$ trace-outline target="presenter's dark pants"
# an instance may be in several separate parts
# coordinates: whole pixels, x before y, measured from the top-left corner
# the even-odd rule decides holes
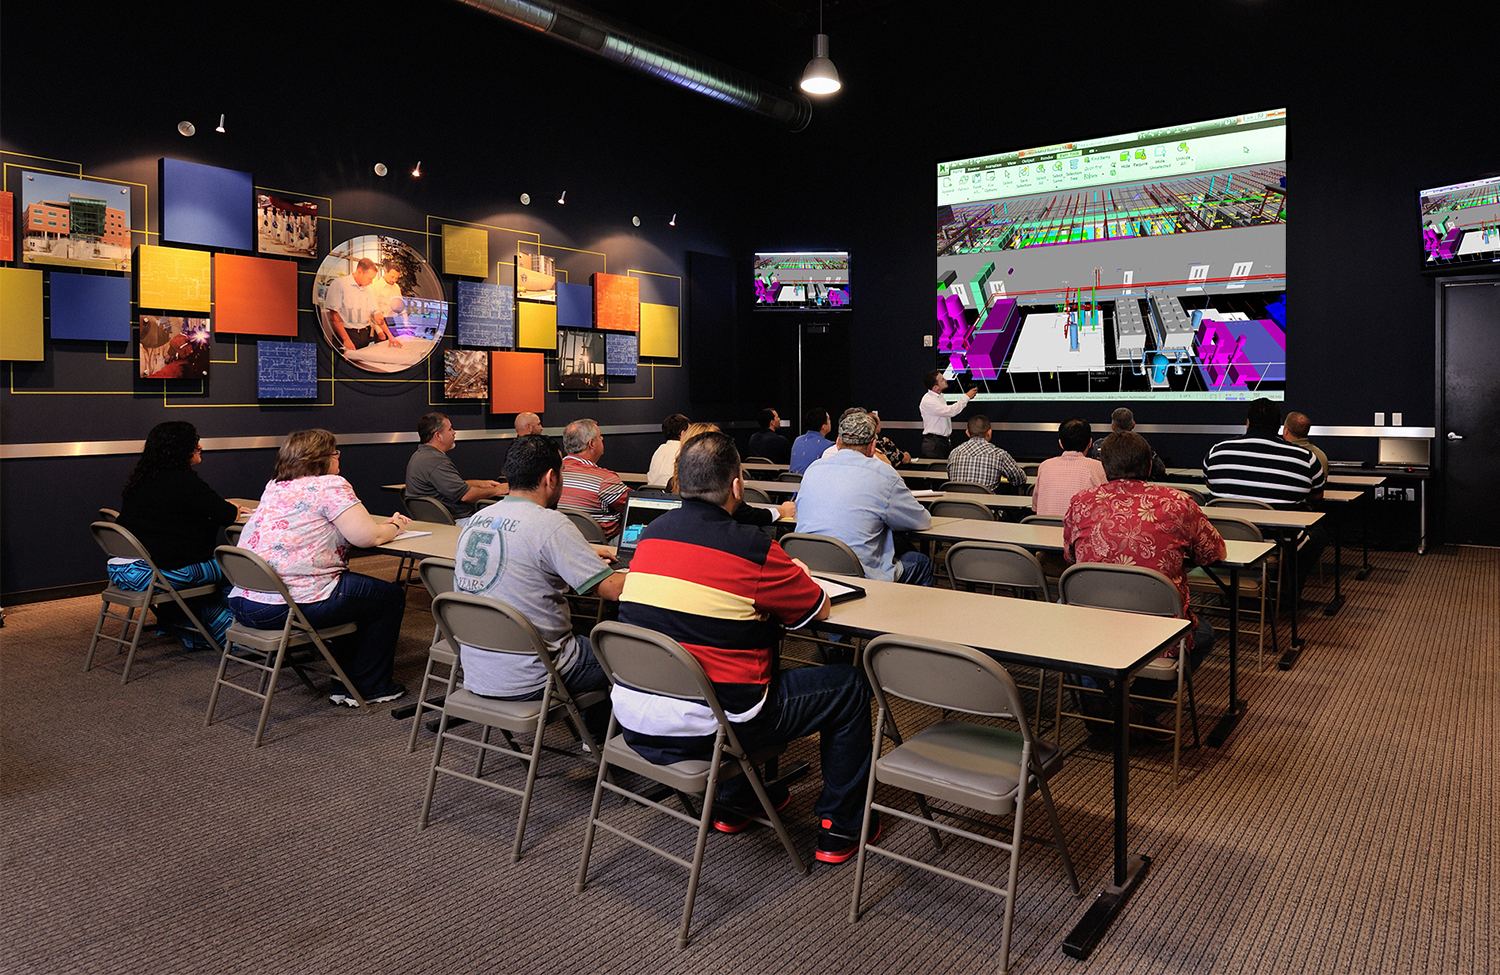
[[[921,456],[925,458],[946,459],[950,451],[950,438],[931,434],[924,434],[921,449]]]

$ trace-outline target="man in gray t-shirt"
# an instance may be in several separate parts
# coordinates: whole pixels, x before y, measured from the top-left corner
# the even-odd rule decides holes
[[[554,510],[561,493],[562,452],[554,441],[542,434],[519,437],[506,455],[505,473],[511,489],[508,497],[473,514],[458,538],[455,560],[455,590],[490,597],[512,606],[538,629],[571,693],[607,688],[607,681],[585,637],[574,636],[566,594],[568,589],[618,601],[625,574],[614,572],[603,559],[610,550],[590,545],[566,515]],[[532,657],[486,651],[465,645],[461,647],[464,687],[476,694],[513,700],[539,700],[546,686],[547,674],[541,662]]]

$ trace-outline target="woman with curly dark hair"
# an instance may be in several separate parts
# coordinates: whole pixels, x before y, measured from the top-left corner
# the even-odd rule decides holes
[[[196,427],[187,421],[170,421],[156,425],[148,435],[141,456],[123,488],[119,523],[139,540],[168,581],[182,587],[218,583],[223,591],[216,596],[200,597],[191,604],[202,622],[220,643],[233,618],[227,602],[228,585],[213,555],[220,527],[235,522],[242,510],[218,495],[192,468],[203,459]],[[112,558],[107,570],[112,583],[123,588],[142,591],[150,584],[150,574],[144,562]],[[175,604],[157,608],[157,620],[164,625],[184,622]],[[195,649],[208,646],[194,628],[182,632],[183,644]]]

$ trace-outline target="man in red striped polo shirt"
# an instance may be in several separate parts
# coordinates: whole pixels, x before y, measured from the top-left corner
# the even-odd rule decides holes
[[[567,455],[563,460],[562,477],[563,490],[558,505],[558,510],[582,513],[599,524],[606,538],[614,537],[621,527],[621,517],[628,501],[628,490],[617,474],[598,465],[604,451],[603,435],[593,419],[584,418],[570,422],[564,430],[563,445]]]
[[[773,672],[773,656],[784,627],[797,628],[828,617],[831,607],[819,584],[758,527],[736,523],[733,516],[743,497],[739,455],[730,437],[712,432],[689,440],[678,457],[678,478],[683,507],[660,516],[647,527],[636,550],[620,599],[619,620],[658,631],[680,643],[702,664],[742,745],[752,751],[819,732],[823,789],[813,809],[820,823],[817,860],[840,864],[856,853],[871,755],[870,690],[861,670],[843,664]],[[617,684],[611,693],[614,712],[631,747],[658,765],[709,757],[717,726],[711,711],[699,704],[651,695]],[[758,806],[742,775],[719,787],[714,824],[722,832],[739,832],[749,821],[741,811]]]

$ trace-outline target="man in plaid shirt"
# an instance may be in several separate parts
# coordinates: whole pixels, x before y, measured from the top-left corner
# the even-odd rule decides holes
[[[1003,476],[1018,493],[1023,493],[1027,482],[1025,473],[1007,452],[991,443],[992,424],[986,415],[974,415],[967,422],[967,439],[949,454],[947,472],[950,480],[979,484],[994,492]]]

